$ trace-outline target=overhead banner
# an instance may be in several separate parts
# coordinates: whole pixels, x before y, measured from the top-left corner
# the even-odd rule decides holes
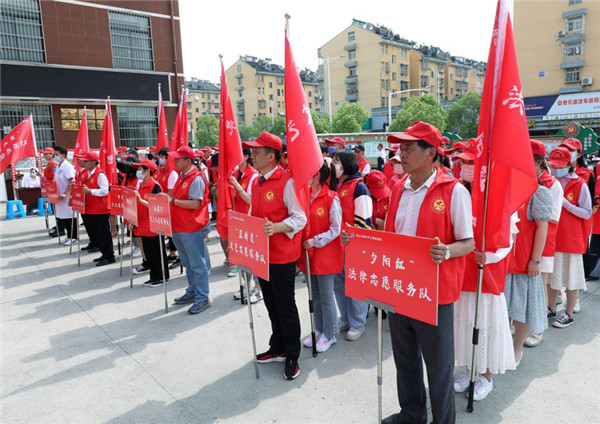
[[[229,234],[228,238],[229,242],[229,260],[232,264],[245,267],[251,270],[253,274],[265,280],[269,280],[269,237],[265,234],[264,229],[265,219],[258,218],[233,211],[229,211],[228,221]]]

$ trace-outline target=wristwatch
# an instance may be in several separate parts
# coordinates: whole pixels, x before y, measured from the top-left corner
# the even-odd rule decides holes
[[[541,261],[540,260],[530,259],[532,261],[537,265],[540,265],[541,263]]]
[[[451,255],[450,248],[449,246],[446,246],[447,249],[446,252],[444,259],[444,260],[448,260],[449,259]]]

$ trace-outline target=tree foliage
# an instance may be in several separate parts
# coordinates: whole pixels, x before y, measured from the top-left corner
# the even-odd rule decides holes
[[[474,92],[469,92],[457,102],[451,105],[447,113],[447,121],[446,130],[454,133],[458,133],[463,139],[473,138],[477,136],[478,123],[481,100],[481,95]]]
[[[311,111],[311,114],[313,121],[316,133],[318,134],[329,133],[331,132],[331,126],[329,120],[329,114],[326,113],[321,116],[315,111]]]
[[[363,106],[358,103],[347,103],[342,105],[335,115],[333,117],[332,133],[352,133],[361,132],[362,127],[369,117],[369,113]]]
[[[219,121],[212,115],[203,115],[197,119],[197,131],[195,135],[195,139],[197,143],[201,146],[214,146],[218,143],[219,137]]]
[[[444,131],[446,127],[446,117],[447,113],[431,94],[423,96],[411,96],[408,100],[402,107],[389,127],[389,132],[403,132],[413,121],[421,121],[426,122],[436,127],[441,131]]]

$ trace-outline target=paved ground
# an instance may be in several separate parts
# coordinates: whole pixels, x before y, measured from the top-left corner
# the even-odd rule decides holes
[[[281,364],[262,365],[260,380],[254,376],[247,310],[231,298],[239,280],[227,277],[215,231],[209,244],[214,268],[210,277],[212,308],[198,316],[190,316],[185,308],[174,306],[165,315],[162,290],[142,287],[147,275],[135,277],[133,289],[129,288],[128,267],[120,278],[118,264],[96,270],[91,260],[97,255],[82,253],[82,267],[77,267],[76,252],[69,257],[68,249],[47,236],[42,217],[0,222],[1,243],[2,361],[2,423],[17,423],[375,423],[377,419],[376,352],[376,321],[371,312],[366,333],[358,342],[341,341],[328,352],[313,358],[306,348],[302,351],[300,376],[292,382],[283,380]],[[486,400],[475,404],[475,413],[467,414],[465,396],[456,396],[459,423],[587,423],[600,422],[600,284],[592,283],[581,301],[582,311],[569,329],[549,329],[541,346],[526,350],[520,370],[494,377],[495,389]],[[397,411],[394,371],[387,326],[384,322],[384,417]],[[270,330],[265,308],[260,302],[254,309],[258,350],[265,350]],[[296,293],[302,319],[303,336],[309,333],[306,287],[298,278]],[[185,278],[177,273],[168,286],[169,301],[184,291]]]

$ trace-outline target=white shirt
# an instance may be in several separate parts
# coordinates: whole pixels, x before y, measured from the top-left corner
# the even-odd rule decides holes
[[[174,187],[179,177],[178,173],[174,170],[173,169],[169,175],[167,182],[167,189],[170,190],[174,189]]]
[[[577,205],[571,203],[563,197],[562,202],[563,207],[577,217],[586,220],[592,217],[592,210],[591,195],[587,184],[583,184],[579,194]],[[580,178],[574,173],[570,173],[559,180],[564,189],[571,179]]]
[[[558,180],[551,185],[550,190],[552,201],[552,215],[551,220],[554,221],[559,222],[562,210],[562,200],[564,196],[564,191],[562,186]]]
[[[108,195],[109,191],[109,186],[108,181],[104,173],[99,173],[97,180],[99,188],[97,189],[91,189],[91,195],[98,197],[104,197]],[[95,167],[93,170],[88,173],[88,179],[95,174],[99,167]]]
[[[59,194],[65,194],[71,180],[73,180],[75,176],[75,168],[65,159],[58,167],[53,180],[56,182],[57,188]],[[73,218],[73,212],[71,207],[69,204],[70,195],[68,195],[60,201],[56,206],[56,216],[61,219],[68,219]]]
[[[436,174],[435,170],[427,181],[420,187],[415,190],[411,187],[411,177],[409,176],[405,184],[395,218],[394,225],[394,231],[399,234],[412,236],[416,236],[419,216],[421,208],[427,192],[435,180]],[[461,240],[473,237],[471,198],[466,188],[458,182],[453,189],[451,203],[451,220],[454,230],[454,236],[455,240]]]
[[[367,163],[364,168],[362,172],[360,173],[364,176],[371,172],[371,165],[368,163]]]
[[[41,179],[38,177],[33,178],[30,174],[26,174],[23,178],[23,180],[22,184],[24,188],[32,188],[41,187]]]

